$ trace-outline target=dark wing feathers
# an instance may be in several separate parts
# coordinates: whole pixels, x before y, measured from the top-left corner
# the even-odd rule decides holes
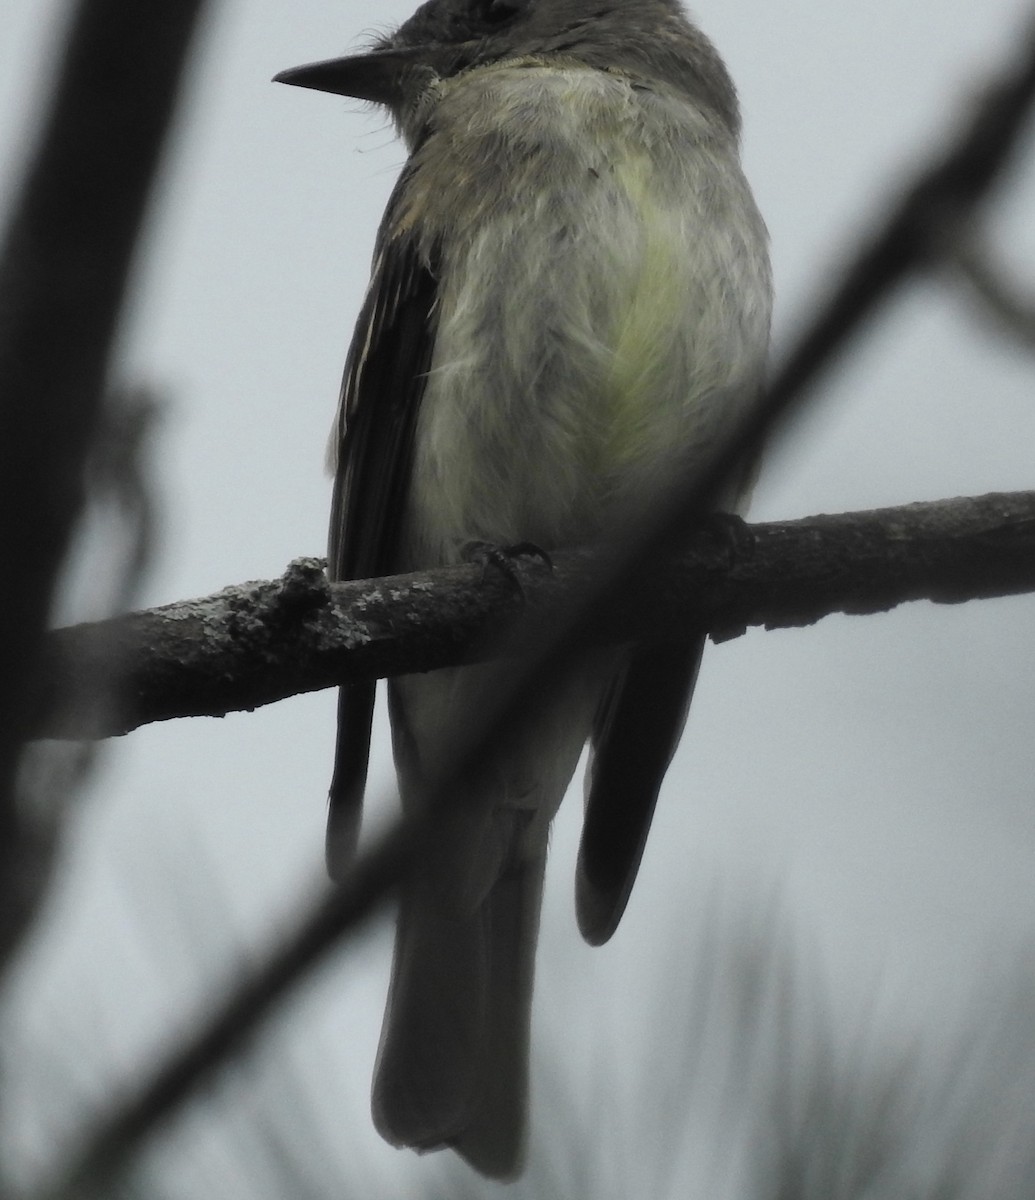
[[[410,477],[416,421],[433,350],[437,283],[432,264],[422,260],[411,238],[391,236],[391,203],[383,228],[390,231],[378,246],[372,279],[351,345],[342,386],[328,556],[331,580],[372,578],[393,572]],[[376,684],[364,683],[344,685],[339,692],[337,740],[334,771],[330,788],[326,854],[330,877],[339,879],[351,861],[359,831]]]
[[[586,787],[587,801],[577,869],[576,903],[579,928],[587,941],[596,946],[608,940],[619,923],[632,889],[650,827],[659,789],[683,730],[704,647],[703,636],[686,643],[635,646],[623,670],[614,678],[603,698],[594,723]]]
[[[331,580],[371,578],[396,570],[398,540],[407,500],[417,417],[434,348],[437,287],[435,264],[422,257],[409,236],[392,237],[392,207],[390,203],[369,289],[349,352],[342,389],[328,557]],[[577,906],[580,928],[589,942],[599,945],[613,934],[627,903],[647,837],[660,785],[681,735],[700,662],[704,638],[681,645],[637,646],[605,694],[594,724],[585,818],[578,863]],[[330,792],[326,852],[331,878],[340,878],[352,859],[359,828],[370,740],[375,684],[343,685],[339,693],[337,746]]]

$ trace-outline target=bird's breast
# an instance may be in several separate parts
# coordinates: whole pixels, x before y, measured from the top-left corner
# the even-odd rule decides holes
[[[770,299],[765,232],[739,169],[733,140],[686,99],[650,92],[602,71],[526,67],[472,72],[444,96],[414,166],[408,212],[437,247],[441,265],[435,350],[418,421],[407,540],[413,565],[448,560],[460,543],[475,538],[503,543],[530,540],[547,547],[587,542],[614,528],[616,520],[650,503],[677,471],[695,469],[757,393],[767,343]],[[451,163],[448,182],[441,179],[443,161]]]

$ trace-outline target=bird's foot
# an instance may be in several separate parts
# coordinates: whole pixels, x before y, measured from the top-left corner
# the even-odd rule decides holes
[[[482,565],[484,579],[489,569],[495,567],[514,587],[523,600],[526,598],[524,587],[516,564],[519,558],[536,558],[550,571],[553,567],[552,559],[546,551],[533,542],[522,542],[506,546],[479,540],[473,540],[465,543],[460,550],[461,559],[465,562]]]
[[[738,560],[751,553],[755,544],[755,537],[746,521],[739,514],[716,512],[708,515],[701,523],[701,532],[715,543],[716,548],[724,557],[727,570],[735,566]]]

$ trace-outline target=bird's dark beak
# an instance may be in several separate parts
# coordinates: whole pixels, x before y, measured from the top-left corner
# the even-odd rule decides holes
[[[403,77],[421,64],[417,51],[388,49],[312,63],[283,71],[276,75],[273,81],[332,93],[390,106],[398,102]]]

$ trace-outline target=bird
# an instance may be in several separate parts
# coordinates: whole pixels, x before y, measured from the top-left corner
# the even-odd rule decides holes
[[[334,475],[327,569],[332,580],[378,577],[460,562],[472,546],[560,548],[601,543],[655,509],[672,486],[697,476],[762,395],[772,304],[768,235],[741,166],[739,99],[719,53],[674,0],[428,0],[407,21],[360,52],[283,71],[277,81],[366,101],[389,113],[409,152],[377,233],[369,282],[349,351],[331,443]],[[497,749],[493,763],[451,813],[445,853],[419,866],[401,887],[392,972],[371,1100],[375,1127],[391,1144],[426,1151],[450,1147],[490,1179],[513,1179],[522,1170],[527,1150],[530,1027],[534,962],[550,824],[588,742],[584,824],[575,876],[579,929],[591,945],[609,940],[630,898],[660,787],[685,724],[705,639],[691,629],[681,641],[638,641],[589,656]],[[397,677],[388,686],[394,760],[404,809],[418,810],[448,766],[449,748],[506,676],[492,663]],[[372,726],[375,685],[351,682],[341,688],[326,851],[332,879],[347,872],[358,837]],[[734,510],[741,499],[733,486],[720,502]]]

